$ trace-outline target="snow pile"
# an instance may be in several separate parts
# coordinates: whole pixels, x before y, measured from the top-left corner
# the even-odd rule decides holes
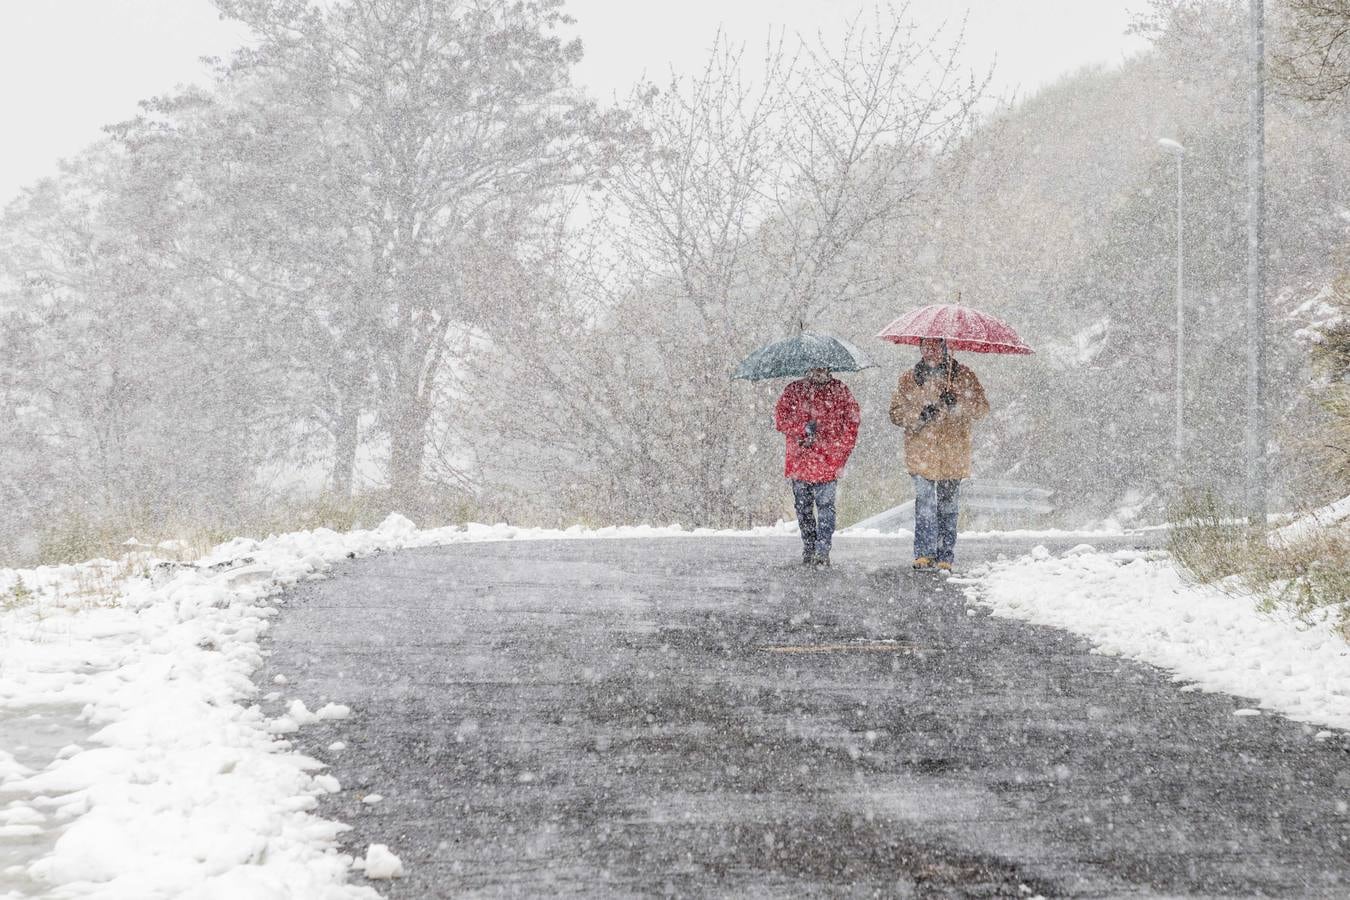
[[[1338,295],[1336,284],[1324,284],[1313,294],[1304,298],[1298,305],[1286,312],[1286,318],[1295,325],[1294,338],[1307,346],[1325,343],[1327,334],[1345,325],[1345,317],[1341,308],[1346,301]],[[1297,301],[1297,294],[1281,298],[1286,305]]]
[[[346,884],[349,868],[365,868],[367,877],[399,877],[402,863],[381,844],[363,862],[338,853],[335,839],[347,827],[312,815],[319,795],[341,789],[318,761],[293,753],[284,736],[318,721],[346,719],[352,710],[335,702],[311,711],[300,698],[291,699],[284,714],[270,721],[251,703],[257,692],[250,677],[261,661],[258,642],[274,612],[267,599],[301,580],[321,577],[334,561],[387,550],[480,541],[794,535],[791,522],[739,532],[649,526],[559,530],[476,524],[421,530],[403,516],[391,515],[375,529],[341,534],[325,529],[223,543],[195,562],[184,564],[156,558],[155,549],[182,552],[178,546],[152,548],[135,541],[126,558],[23,570],[0,569],[0,717],[16,718],[36,709],[77,711],[90,733],[82,744],[35,762],[0,751],[0,794],[21,797],[0,808],[0,836],[59,835],[48,852],[36,860],[0,871],[0,878],[12,883],[21,877],[64,897],[135,898],[186,897],[373,898],[370,888]]]
[[[258,641],[275,611],[265,600],[287,585],[316,576],[355,546],[372,546],[376,538],[310,534],[261,542],[217,552],[195,566],[160,566],[148,577],[130,577],[115,585],[100,577],[110,569],[106,562],[0,574],[0,584],[25,586],[0,613],[0,715],[17,717],[32,709],[71,710],[89,729],[88,737],[27,769],[7,753],[0,757],[0,792],[12,799],[3,811],[6,824],[56,836],[43,857],[0,873],[11,883],[25,877],[35,889],[66,897],[137,898],[181,897],[374,898],[370,888],[346,884],[351,859],[336,850],[336,839],[345,826],[312,815],[319,794],[340,789],[334,778],[316,774],[323,764],[292,752],[256,707],[243,705],[256,693],[249,676],[261,662]]]
[[[403,867],[400,859],[390,851],[386,845],[380,844],[372,844],[368,848],[363,867],[367,878],[374,879],[386,879],[399,878],[403,876]]]
[[[1274,548],[1290,546],[1315,535],[1315,533],[1336,527],[1350,527],[1350,495],[1333,503],[1298,518],[1294,521],[1272,532],[1268,538],[1269,545]]]
[[[971,578],[950,579],[965,584],[968,600],[991,609],[992,614],[1066,629],[1093,640],[1097,653],[1127,657],[1170,670],[1194,689],[1254,698],[1262,709],[1281,712],[1292,719],[1350,730],[1350,647],[1328,627],[1302,624],[1290,615],[1261,613],[1253,600],[1186,583],[1164,551],[1098,552],[1090,545],[1080,545],[1057,557],[1041,546],[1027,556],[985,564],[970,571]]]

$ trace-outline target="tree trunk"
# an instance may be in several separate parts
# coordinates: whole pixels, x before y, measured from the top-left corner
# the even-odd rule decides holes
[[[420,399],[413,399],[401,404],[402,410],[390,423],[390,452],[388,476],[391,499],[395,510],[411,516],[422,511],[419,491],[425,448],[429,406]]]
[[[342,409],[337,425],[334,454],[331,475],[332,492],[339,497],[345,498],[350,497],[352,488],[355,460],[358,447],[359,427],[359,408],[350,408]]]
[[[334,453],[332,462],[331,481],[332,490],[339,497],[350,497],[354,479],[355,460],[359,448],[360,424],[368,394],[370,356],[363,346],[365,327],[352,328],[338,346],[336,358],[339,368],[333,373],[335,397],[333,416]],[[354,308],[357,299],[354,295],[351,299]]]

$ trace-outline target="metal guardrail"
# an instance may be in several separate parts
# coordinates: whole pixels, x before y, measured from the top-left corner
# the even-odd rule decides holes
[[[1010,520],[1053,513],[1057,507],[1051,502],[1054,491],[1025,483],[986,479],[969,479],[962,482],[959,503],[963,517],[973,515],[978,518],[996,518]],[[914,520],[914,501],[909,501],[856,523],[841,531],[855,530],[892,531],[910,527]]]

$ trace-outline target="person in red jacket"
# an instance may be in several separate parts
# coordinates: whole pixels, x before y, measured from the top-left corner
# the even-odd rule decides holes
[[[860,408],[846,385],[832,377],[828,368],[813,368],[806,376],[787,385],[776,406],[774,427],[786,437],[785,476],[790,480],[804,549],[802,559],[803,565],[828,566],[836,515],[835,509],[837,478],[855,446],[860,420]]]

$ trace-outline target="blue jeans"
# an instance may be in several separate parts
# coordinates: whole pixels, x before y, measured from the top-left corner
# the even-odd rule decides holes
[[[836,523],[836,511],[835,507],[837,482],[811,483],[792,479],[791,483],[799,528],[805,550],[819,556],[828,556]]]
[[[959,480],[931,481],[921,476],[912,476],[915,490],[915,511],[914,552],[915,558],[926,557],[941,562],[954,563],[954,551],[957,534]]]

